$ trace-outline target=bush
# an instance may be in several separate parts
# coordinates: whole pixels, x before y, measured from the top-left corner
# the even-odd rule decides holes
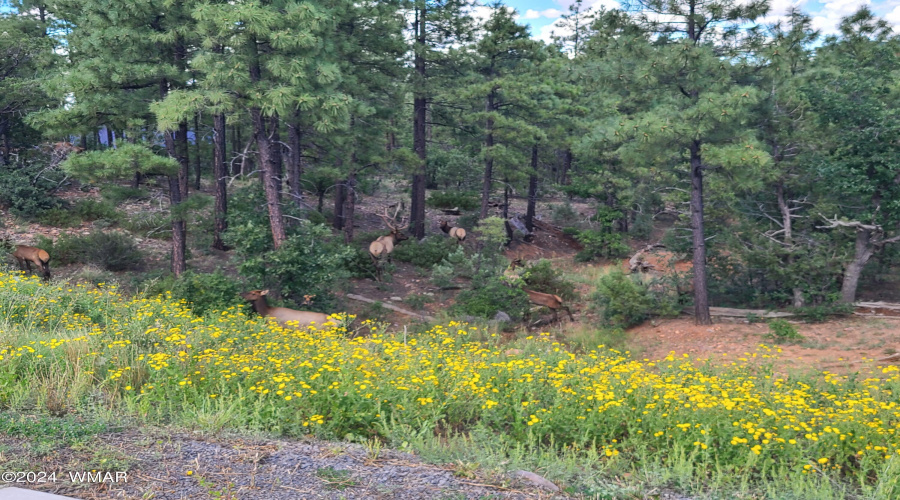
[[[134,188],[130,186],[122,186],[114,184],[110,184],[101,188],[101,195],[103,199],[114,205],[118,205],[126,201],[133,200],[142,200],[150,198],[150,193],[146,189],[140,188]]]
[[[43,225],[61,228],[67,228],[79,226],[83,220],[71,210],[63,208],[53,208],[39,212],[35,218],[38,223]]]
[[[430,268],[443,260],[459,246],[454,239],[436,235],[432,235],[427,237],[420,241],[416,241],[412,239],[395,246],[391,255],[394,260],[402,262],[407,262],[421,268]]]
[[[808,323],[818,323],[827,321],[833,317],[842,317],[852,315],[855,307],[851,304],[835,303],[823,305],[797,308],[790,309],[797,317]]]
[[[560,226],[566,226],[575,223],[578,219],[578,215],[570,203],[567,201],[564,203],[550,206],[552,220],[555,225]]]
[[[172,223],[171,218],[168,214],[160,212],[144,212],[127,217],[123,217],[119,223],[120,227],[132,233],[139,234],[143,237],[167,240],[172,238],[171,227]]]
[[[569,282],[562,278],[562,273],[554,268],[552,262],[543,258],[539,262],[528,267],[522,277],[528,288],[536,291],[558,295],[565,301],[569,301],[576,298],[574,283]]]
[[[114,221],[118,219],[120,215],[113,204],[107,201],[100,201],[92,199],[82,199],[75,203],[72,211],[84,221],[92,221],[100,219],[104,219]]]
[[[784,319],[774,319],[768,322],[770,331],[766,336],[777,343],[793,343],[802,341],[805,338],[799,334],[794,326]]]
[[[160,295],[170,291],[173,298],[185,300],[196,315],[202,316],[208,312],[225,309],[242,301],[238,294],[243,291],[240,285],[234,278],[226,276],[218,270],[213,273],[199,273],[192,271],[187,271],[177,278],[171,275],[164,279],[157,281],[147,289],[147,295]]]
[[[118,232],[105,232],[95,231],[87,235],[62,235],[55,243],[46,238],[39,238],[38,245],[47,250],[51,257],[51,262],[62,264],[81,263],[90,263],[109,271],[124,271],[140,269],[143,265],[144,257],[131,236]]]
[[[480,200],[477,194],[455,191],[448,192],[432,192],[426,201],[427,206],[435,208],[444,208],[448,209],[457,208],[461,210],[473,210],[480,207]]]
[[[619,326],[625,328],[639,324],[649,317],[653,312],[655,304],[647,288],[619,270],[617,270],[599,278],[597,285],[597,289],[592,298],[601,310],[603,318],[612,326]]]
[[[431,281],[440,288],[451,288],[454,284],[454,278],[459,277],[470,278],[474,277],[476,273],[477,263],[480,259],[480,254],[476,254],[471,257],[467,256],[462,247],[457,245],[455,250],[448,254],[440,263],[433,265]]]
[[[459,313],[490,319],[494,317],[499,310],[508,314],[515,321],[521,320],[529,308],[530,303],[527,294],[521,289],[507,286],[497,277],[484,282],[483,286],[475,289],[462,291],[457,295],[454,310]]]
[[[40,162],[13,164],[0,169],[0,204],[8,208],[11,213],[17,216],[32,220],[40,216],[43,211],[66,208],[66,201],[54,196],[54,192],[63,176],[57,169],[44,172],[45,165]]]
[[[574,237],[584,246],[584,250],[578,253],[575,258],[577,261],[584,262],[599,258],[607,258],[605,259],[624,257],[629,254],[630,249],[624,242],[623,234],[616,232],[612,232],[608,230],[585,230],[580,232]]]
[[[226,236],[226,243],[233,247],[240,258],[239,272],[256,288],[278,288],[285,297],[300,303],[305,295],[316,295],[314,309],[326,310],[332,305],[333,293],[339,284],[349,276],[348,269],[356,254],[353,248],[332,239],[330,228],[305,222],[292,227],[293,233],[283,243],[278,250],[271,250],[272,240],[268,225],[248,223],[241,225],[230,226]]]

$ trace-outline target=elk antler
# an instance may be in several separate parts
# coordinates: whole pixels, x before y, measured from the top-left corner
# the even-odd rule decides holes
[[[383,209],[384,214],[375,214],[381,218],[392,231],[401,231],[405,229],[410,225],[407,221],[406,225],[401,226],[406,219],[404,217],[399,224],[396,219],[403,207],[403,202],[392,205],[397,207],[392,217],[388,215],[388,206]]]

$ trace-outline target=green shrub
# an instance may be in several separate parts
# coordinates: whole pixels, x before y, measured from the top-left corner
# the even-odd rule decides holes
[[[463,215],[458,218],[455,225],[457,227],[462,227],[468,230],[474,227],[478,224],[479,220],[479,214],[466,214],[468,215]]]
[[[144,212],[121,218],[119,223],[119,227],[132,233],[138,234],[144,237],[156,239],[168,240],[172,238],[171,227],[172,223],[171,218],[168,214],[160,212]]]
[[[94,264],[108,271],[124,271],[140,269],[144,262],[144,257],[131,236],[118,232],[107,232],[95,231],[87,235],[61,235],[57,241],[53,242],[46,238],[38,238],[38,245],[47,250],[51,257],[51,262],[60,264],[83,263]]]
[[[196,315],[202,316],[208,312],[225,309],[233,305],[243,303],[238,294],[244,289],[235,279],[224,275],[220,270],[210,273],[200,273],[192,271],[187,271],[177,278],[171,275],[164,279],[154,282],[147,290],[147,295],[161,295],[170,290],[173,298],[185,300]]]
[[[625,328],[639,324],[649,317],[654,311],[654,301],[646,287],[618,269],[599,278],[593,298],[596,304],[601,310],[603,319],[612,326],[617,326]]]
[[[136,188],[129,186],[122,186],[114,184],[101,187],[101,195],[104,200],[114,205],[118,205],[126,201],[135,200],[144,200],[150,197],[150,192],[143,188]]]
[[[461,210],[473,210],[480,207],[480,199],[478,194],[455,191],[447,192],[431,192],[426,202],[427,206],[435,208],[444,208],[448,209],[457,208]]]
[[[412,239],[403,242],[395,247],[391,255],[394,260],[402,262],[407,262],[421,268],[430,268],[439,263],[459,246],[453,239],[437,235],[433,235],[427,237],[420,241]]]
[[[107,201],[100,201],[92,199],[82,199],[74,204],[72,211],[84,221],[92,221],[102,219],[113,221],[118,219],[120,214],[112,203]]]
[[[278,288],[284,297],[299,303],[305,295],[316,295],[313,308],[327,310],[331,305],[337,286],[349,276],[348,267],[357,254],[352,247],[345,245],[333,236],[328,227],[305,222],[292,227],[292,234],[284,241],[278,250],[273,251],[271,233],[267,224],[258,224],[248,221],[243,224],[231,226],[225,236],[226,243],[234,248],[241,261],[238,272],[257,288]]]
[[[800,335],[792,324],[783,319],[774,319],[768,322],[770,330],[766,337],[777,343],[796,343],[804,340],[804,337]]]
[[[576,298],[574,284],[562,278],[562,273],[553,267],[552,261],[542,259],[537,263],[529,266],[526,270],[522,277],[528,288],[540,292],[553,294],[557,295],[567,302]]]
[[[475,276],[478,264],[481,259],[480,253],[472,256],[467,256],[461,246],[456,245],[456,248],[439,263],[433,266],[431,279],[432,283],[441,288],[449,288],[454,286],[454,277],[472,278]]]
[[[426,303],[430,303],[434,302],[434,298],[428,295],[420,294],[411,294],[403,299],[404,303],[405,303],[415,310],[421,310]]]
[[[61,228],[69,228],[79,226],[83,220],[71,210],[63,208],[53,208],[39,212],[35,218],[37,222],[43,225]]]
[[[479,240],[482,245],[482,251],[491,255],[499,255],[507,241],[507,236],[505,222],[502,218],[493,216],[480,220],[475,229],[479,234]]]
[[[462,291],[457,295],[454,310],[458,313],[490,319],[494,317],[499,310],[506,313],[515,321],[521,320],[529,308],[530,303],[527,294],[521,289],[508,286],[497,277],[484,282],[483,286],[475,289]]]
[[[582,262],[593,260],[597,258],[607,258],[605,259],[624,257],[629,254],[630,249],[624,242],[623,234],[616,232],[611,232],[607,230],[585,230],[579,232],[575,237],[577,241],[583,245],[584,249],[575,256],[576,260]]]
[[[12,214],[24,218],[33,220],[46,210],[67,208],[66,202],[53,194],[64,177],[62,173],[55,169],[45,170],[46,164],[38,162],[29,163],[14,163],[4,167],[0,167],[0,205],[7,207]]]
[[[564,226],[574,224],[578,219],[578,214],[567,200],[565,203],[553,205],[550,207],[552,220],[555,225],[560,226]]]
[[[854,307],[852,304],[835,303],[816,306],[811,306],[791,309],[791,311],[799,318],[808,323],[819,323],[827,321],[834,317],[842,317],[851,315],[854,311]]]

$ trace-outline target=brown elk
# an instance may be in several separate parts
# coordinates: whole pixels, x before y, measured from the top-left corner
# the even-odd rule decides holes
[[[275,319],[279,324],[296,328],[304,327],[314,323],[320,325],[324,323],[328,320],[328,315],[323,313],[296,310],[282,307],[270,307],[267,302],[266,296],[270,290],[252,290],[240,294],[242,298],[251,302],[254,311],[262,316]],[[289,326],[288,322],[293,322]]]
[[[563,300],[558,296],[554,294],[549,294],[527,289],[522,289],[529,297],[531,303],[549,308],[553,313],[553,322],[558,321],[558,309],[564,309],[573,322],[574,318],[569,308],[563,304]],[[509,267],[505,273],[508,276],[520,276],[514,271],[518,268],[524,268],[525,264],[521,258],[516,258],[511,262]]]
[[[19,267],[24,271],[32,272],[31,264],[33,263],[42,270],[43,280],[48,281],[51,276],[49,265],[50,256],[45,250],[31,246],[21,245],[14,245],[13,257],[17,260]]]
[[[443,232],[456,239],[458,243],[462,243],[466,237],[466,230],[460,227],[451,226],[447,220],[440,220],[440,227]]]
[[[564,309],[573,322],[574,318],[569,308],[565,305],[560,297],[556,295],[539,292],[527,289],[522,290],[529,296],[529,300],[534,304],[543,306],[549,308],[553,313],[553,320],[554,322],[558,321],[558,309]]]
[[[384,214],[376,214],[383,220],[390,230],[389,234],[380,237],[369,244],[369,253],[372,259],[376,269],[376,280],[381,282],[383,266],[382,258],[390,261],[390,255],[395,245],[402,241],[409,239],[409,236],[402,232],[410,225],[407,223],[401,226],[403,222],[397,223],[396,218],[402,206],[398,204],[397,209],[392,217],[388,217],[387,208],[384,209]]]

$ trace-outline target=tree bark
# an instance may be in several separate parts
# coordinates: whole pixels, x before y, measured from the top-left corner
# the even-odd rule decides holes
[[[573,161],[573,154],[571,150],[567,148],[564,155],[563,167],[558,180],[559,184],[564,185],[569,185],[568,175],[572,165]]]
[[[776,193],[779,210],[782,216],[783,236],[783,241],[787,247],[788,254],[785,260],[786,265],[790,268],[794,262],[792,234],[792,221],[789,207],[786,200],[783,181],[779,181],[776,187]],[[805,301],[802,289],[796,286],[792,288],[793,299],[792,303],[795,308],[803,307]]]
[[[214,153],[213,170],[215,190],[215,206],[214,210],[215,218],[213,248],[224,250],[228,249],[221,237],[227,229],[227,179],[228,171],[226,161],[226,117],[222,112],[213,116],[214,128]]]
[[[485,145],[488,150],[485,161],[485,167],[483,181],[480,218],[483,219],[487,217],[488,211],[488,207],[492,184],[493,168],[493,162],[492,151],[490,151],[494,144],[494,138],[493,129],[494,121],[491,114],[494,110],[494,92],[491,91],[486,100],[485,111],[489,114],[486,123],[486,134]]]
[[[699,325],[707,325],[712,324],[709,307],[706,268],[706,250],[704,230],[703,181],[703,175],[700,150],[700,141],[694,140],[690,145],[691,189],[691,219],[693,246],[693,272],[695,323]]]
[[[843,277],[840,302],[849,304],[855,302],[857,289],[860,277],[863,269],[865,265],[874,253],[874,245],[871,243],[872,231],[868,229],[857,228],[854,257],[852,261],[846,267]]]
[[[427,154],[426,137],[426,118],[427,100],[423,90],[426,75],[425,56],[426,33],[425,29],[426,13],[425,2],[417,6],[415,23],[416,37],[416,47],[414,61],[415,70],[418,78],[416,92],[414,96],[414,132],[413,136],[414,148],[419,160],[412,181],[411,209],[410,224],[411,230],[416,239],[424,238],[425,232],[426,163]]]
[[[302,142],[302,130],[300,121],[299,110],[295,112],[292,123],[288,124],[288,140],[291,152],[289,157],[288,180],[290,197],[298,207],[302,206],[302,201],[300,181],[303,171]]]
[[[533,232],[534,228],[533,222],[535,214],[537,194],[538,178],[537,172],[538,162],[538,147],[536,143],[532,148],[531,165],[531,170],[529,180],[528,201],[525,219],[526,228],[531,232]]]
[[[277,195],[280,204],[282,200],[282,193],[284,182],[282,145],[279,131],[280,121],[277,115],[270,118],[271,152],[271,174],[277,187]]]
[[[504,177],[504,200],[502,208],[502,218],[505,220],[509,218],[509,211],[508,213],[509,204],[510,186],[508,177]]]
[[[201,172],[202,168],[201,164],[200,143],[199,114],[195,114],[194,117],[195,150],[195,190],[199,191],[201,187]]]
[[[105,128],[105,132],[107,144],[107,148],[114,148],[114,139],[112,130],[110,126],[106,124]]]
[[[333,226],[335,230],[342,230],[344,225],[344,215],[345,191],[345,185],[341,180],[335,187],[334,213]]]
[[[175,138],[178,156],[178,160],[181,166],[178,176],[182,199],[187,199],[189,191],[189,174],[190,170],[189,157],[188,128],[187,121],[183,121],[179,124],[179,128]]]
[[[172,226],[173,237],[172,240],[172,250],[171,267],[173,274],[177,277],[181,275],[186,269],[186,231],[184,219],[173,217]],[[178,178],[178,174],[167,176],[168,180],[170,199],[170,206],[173,213],[177,211],[177,205],[181,204],[182,198]],[[173,132],[167,131],[164,134],[167,153],[172,158],[177,158],[176,142]],[[168,81],[164,79],[160,81],[160,97],[164,99],[168,91]]]
[[[345,242],[349,244],[351,243],[354,235],[354,217],[356,201],[356,192],[355,188],[357,183],[355,171],[351,170],[346,181],[346,197],[344,214],[345,218],[344,227]]]
[[[10,151],[10,147],[9,138],[6,129],[6,124],[0,126],[0,138],[2,138],[2,158],[4,166],[9,164]]]
[[[260,108],[252,107],[250,111],[254,129],[254,134],[259,152],[260,160],[260,169],[262,174],[271,230],[273,238],[273,246],[277,250],[287,238],[280,204],[280,191],[277,181],[281,179],[275,175],[272,154],[272,146],[266,124],[266,120]],[[255,39],[250,41],[250,78],[252,83],[258,83],[261,79],[261,69],[259,61],[257,43]]]

